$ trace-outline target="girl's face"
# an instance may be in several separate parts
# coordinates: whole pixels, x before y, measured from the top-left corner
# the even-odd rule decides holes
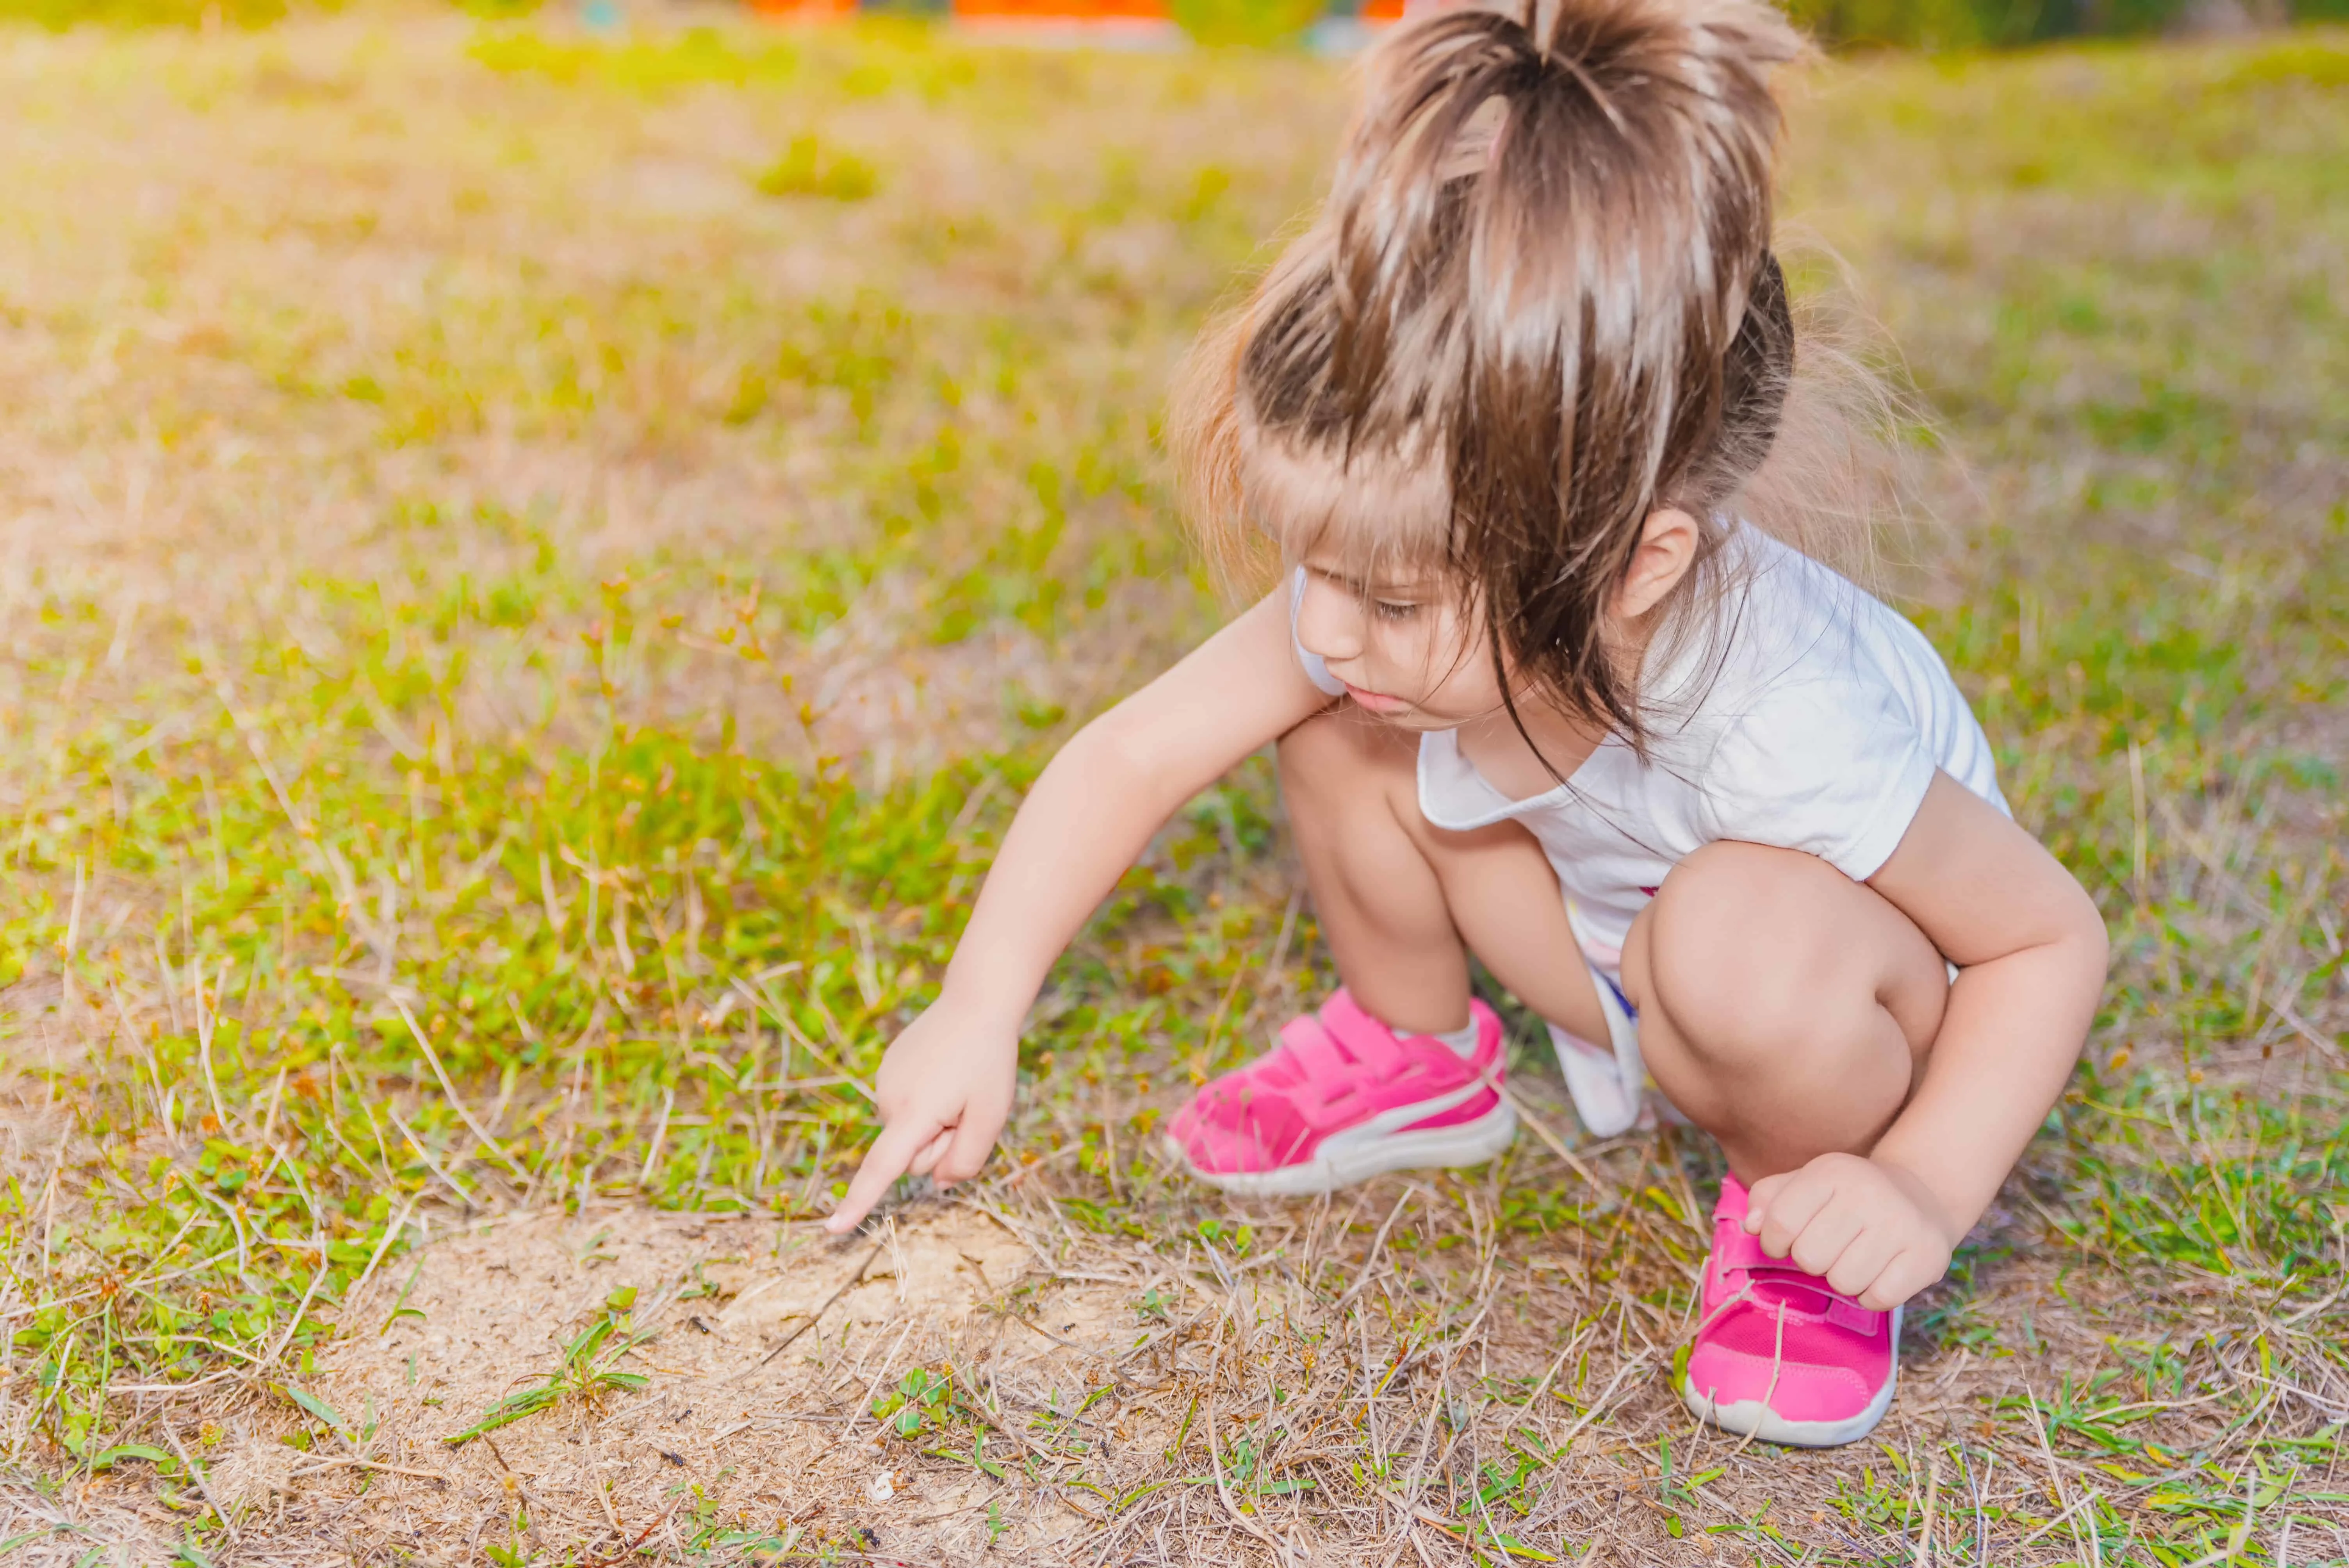
[[[1362,710],[1413,730],[1452,728],[1502,709],[1502,693],[1481,619],[1469,614],[1463,591],[1434,574],[1385,574],[1371,580],[1355,576],[1334,551],[1310,552],[1302,563],[1306,583],[1296,617],[1297,638],[1305,650],[1320,657]]]
[[[1320,657],[1362,710],[1403,728],[1455,729],[1506,712],[1501,672],[1496,671],[1488,628],[1465,583],[1423,562],[1439,553],[1450,519],[1449,483],[1440,464],[1405,457],[1358,454],[1342,466],[1266,439],[1251,443],[1245,487],[1260,519],[1309,521],[1309,528],[1268,530],[1304,571],[1304,590],[1297,607],[1296,632],[1302,648]],[[1697,523],[1687,512],[1666,507],[1649,515],[1630,562],[1609,598],[1607,635],[1634,659],[1645,641],[1645,623],[1692,566],[1699,537]],[[1511,693],[1529,723],[1547,704],[1525,705],[1531,693],[1511,672]]]
[[[1315,545],[1303,556],[1304,590],[1297,607],[1296,632],[1301,647],[1319,656],[1361,709],[1404,728],[1458,728],[1505,711],[1502,685],[1482,615],[1472,613],[1463,585],[1438,573],[1391,569],[1366,576],[1333,546]],[[1645,645],[1651,619],[1693,564],[1701,532],[1690,513],[1668,507],[1648,516],[1638,550],[1611,599],[1609,633],[1622,657],[1636,660]],[[1530,689],[1513,683],[1522,721],[1532,722],[1543,705],[1525,707]]]

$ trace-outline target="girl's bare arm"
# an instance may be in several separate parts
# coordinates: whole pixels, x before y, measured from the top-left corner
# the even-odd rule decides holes
[[[929,1172],[943,1184],[977,1173],[1009,1111],[1019,1030],[1050,967],[1155,832],[1179,807],[1248,755],[1294,727],[1331,701],[1308,680],[1292,652],[1288,592],[1278,590],[1232,622],[1158,678],[1083,727],[1051,760],[1019,809],[992,866],[935,1003],[893,1042],[876,1077],[875,1098],[885,1125],[828,1224],[837,1233],[852,1229],[900,1174]]]
[[[2063,1090],[2094,1020],[2107,973],[2107,939],[2100,913],[2080,884],[2023,828],[1946,776],[1940,776],[1897,851],[1869,883],[1907,914],[1960,971],[1917,1092],[1873,1151],[1873,1159],[1909,1171],[1931,1192],[1960,1235],[1980,1218]]]
[[[1960,970],[1914,1095],[1866,1157],[1835,1153],[1755,1182],[1746,1223],[1772,1256],[1834,1257],[1817,1269],[1873,1310],[1892,1307],[1942,1274],[1953,1247],[1986,1209],[2065,1085],[2093,1021],[2106,974],[2107,940],[2097,909],[2083,889],[2027,831],[1945,775],[1937,778],[1898,849],[1868,883],[1902,911]]]

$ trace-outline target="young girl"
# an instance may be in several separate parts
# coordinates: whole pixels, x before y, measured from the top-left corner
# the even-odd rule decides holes
[[[1514,1136],[1497,1018],[1470,994],[1469,954],[1547,1021],[1581,1118],[1600,1135],[1632,1126],[1649,1074],[1676,1112],[1719,1140],[1728,1160],[1682,1395],[1702,1418],[1784,1443],[1841,1444],[1869,1431],[1891,1400],[1900,1304],[1938,1278],[2059,1094],[2095,1010],[2106,958],[2100,917],[2081,888],[2005,811],[1984,736],[1924,636],[1890,609],[1744,520],[1740,501],[1773,447],[1798,346],[1770,235],[1776,109],[1767,77],[1799,45],[1762,0],[1559,0],[1547,27],[1464,10],[1402,25],[1375,53],[1326,209],[1198,356],[1181,452],[1211,533],[1275,544],[1288,571],[1277,588],[1161,677],[1082,729],[1044,771],[1009,830],[936,1002],[894,1042],[877,1075],[882,1130],[830,1223],[844,1233],[908,1170],[950,1184],[980,1170],[1012,1103],[1018,1032],[1053,961],[1167,817],[1239,759],[1277,740],[1282,786],[1322,930],[1344,985],[1265,1057],[1206,1086],[1172,1123],[1172,1150],[1200,1180],[1248,1194],[1321,1193],[1383,1171],[1485,1161]]]

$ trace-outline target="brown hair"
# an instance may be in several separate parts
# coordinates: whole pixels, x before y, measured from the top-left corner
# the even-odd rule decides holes
[[[1172,426],[1195,519],[1219,563],[1231,568],[1258,549],[1268,525],[1296,551],[1332,536],[1359,561],[1384,555],[1435,566],[1464,585],[1488,630],[1491,656],[1569,710],[1640,744],[1643,735],[1633,683],[1607,649],[1605,612],[1653,510],[1676,505],[1701,520],[1710,556],[1721,535],[1713,515],[1754,475],[1775,442],[1793,372],[1795,335],[1785,280],[1771,252],[1773,152],[1782,119],[1767,77],[1803,46],[1778,12],[1760,0],[1557,0],[1546,19],[1461,9],[1403,24],[1373,51],[1327,206],[1193,355]]]

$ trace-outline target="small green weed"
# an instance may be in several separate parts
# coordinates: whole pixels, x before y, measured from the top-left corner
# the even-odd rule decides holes
[[[868,1406],[870,1413],[901,1439],[915,1439],[926,1430],[942,1426],[950,1412],[953,1389],[951,1375],[938,1375],[919,1367],[907,1371],[895,1389],[874,1398]]]
[[[812,131],[793,138],[781,156],[759,175],[755,182],[760,192],[771,196],[806,196],[843,202],[864,201],[879,189],[878,170],[865,159],[825,145]]]
[[[650,1382],[645,1374],[617,1370],[617,1363],[637,1346],[654,1337],[650,1332],[633,1329],[628,1314],[636,1295],[635,1287],[622,1287],[611,1293],[597,1321],[564,1345],[557,1366],[538,1382],[506,1395],[485,1411],[471,1426],[441,1440],[455,1448],[574,1398],[594,1402],[606,1393],[639,1391]],[[517,1541],[527,1526],[516,1523]]]

